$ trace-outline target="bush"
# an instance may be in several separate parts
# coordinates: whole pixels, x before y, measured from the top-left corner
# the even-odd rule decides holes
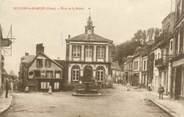
[[[3,92],[1,88],[0,89],[0,98],[2,96]]]
[[[63,90],[66,91],[72,91],[74,88],[75,87],[71,84],[67,84],[63,86]]]
[[[109,76],[105,82],[106,86],[106,88],[112,88],[113,86],[113,81],[111,77]]]

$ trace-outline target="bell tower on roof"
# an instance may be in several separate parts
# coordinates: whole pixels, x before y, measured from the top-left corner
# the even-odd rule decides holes
[[[90,8],[89,11],[89,16],[87,21],[87,25],[85,27],[85,34],[93,34],[94,33],[94,29],[93,22],[91,18],[90,12]]]

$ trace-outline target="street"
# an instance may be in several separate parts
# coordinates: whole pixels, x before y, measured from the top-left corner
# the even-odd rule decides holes
[[[4,117],[57,117],[169,117],[169,115],[165,113],[156,106],[150,102],[145,100],[143,95],[142,97],[141,93],[143,93],[139,90],[135,90],[127,91],[126,90],[123,86],[119,85],[115,85],[113,89],[108,89],[104,91],[104,95],[103,96],[95,97],[76,97],[71,95],[71,92],[64,92],[54,93],[50,95],[46,93],[15,93],[14,95],[14,99],[13,106],[6,112],[1,116]]]

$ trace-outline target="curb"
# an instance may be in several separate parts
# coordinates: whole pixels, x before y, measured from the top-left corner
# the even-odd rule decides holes
[[[76,93],[72,93],[72,96],[81,96],[82,98],[82,96],[86,97],[90,96],[88,97],[95,96],[102,96],[102,94],[101,93],[93,94],[82,94]]]
[[[10,101],[7,107],[4,108],[0,110],[0,115],[7,111],[11,106],[13,102],[13,96],[11,95],[12,96],[8,96],[10,97]]]
[[[168,114],[172,117],[177,117],[176,113],[172,112],[168,109],[158,102],[152,99],[149,99],[149,101],[150,101],[162,110]]]

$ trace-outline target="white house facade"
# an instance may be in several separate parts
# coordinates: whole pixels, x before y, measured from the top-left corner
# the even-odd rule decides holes
[[[97,80],[100,84],[104,81],[106,76],[110,74],[111,60],[111,54],[113,41],[110,40],[98,35],[94,33],[94,28],[93,23],[90,16],[89,17],[87,23],[85,27],[85,33],[72,37],[68,36],[66,40],[66,60],[68,64],[68,83],[77,83],[80,81],[84,81]]]
[[[154,50],[154,55],[155,55],[154,59],[153,68],[153,77],[152,86],[153,90],[157,91],[158,88],[160,83],[159,72],[159,70],[155,65],[156,60],[161,59],[161,50],[162,49],[158,48]]]
[[[134,81],[133,85],[137,85],[141,84],[141,78],[142,74],[141,69],[141,65],[142,57],[138,55],[139,56],[135,56],[133,59],[133,77]]]
[[[142,71],[141,84],[145,86],[148,86],[148,77],[147,70],[148,60],[148,56],[143,56],[142,59]]]

